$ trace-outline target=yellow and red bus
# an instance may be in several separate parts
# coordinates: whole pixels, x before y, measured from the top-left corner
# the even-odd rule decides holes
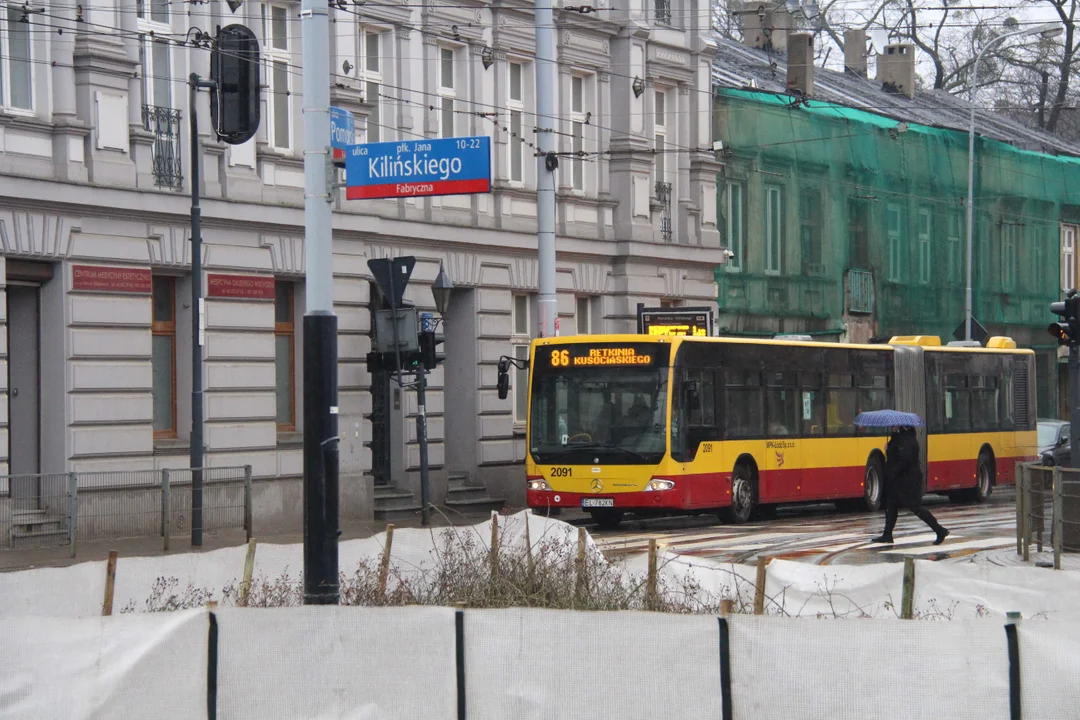
[[[1035,356],[1006,337],[992,337],[985,347],[943,346],[935,336],[894,337],[888,344],[843,344],[782,339],[766,340],[690,336],[594,335],[534,339],[528,357],[527,504],[538,511],[582,507],[603,527],[616,527],[627,511],[639,516],[714,512],[733,524],[769,515],[778,505],[827,501],[874,510],[882,504],[885,432],[854,427],[858,412],[889,408],[918,413],[927,423],[920,431],[926,492],[946,494],[955,500],[986,501],[996,484],[1013,483],[1015,462],[1036,460]],[[506,395],[508,359],[500,364],[500,395]]]

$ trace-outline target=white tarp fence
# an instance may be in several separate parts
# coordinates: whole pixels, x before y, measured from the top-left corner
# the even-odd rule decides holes
[[[79,619],[0,620],[5,671],[0,674],[0,718],[162,718],[372,720],[548,720],[628,720],[667,717],[689,720],[723,717],[723,637],[718,617],[631,612],[613,613],[523,609],[459,611],[446,608],[388,608],[308,607],[280,609],[219,609],[213,612],[217,641],[210,640],[211,612],[206,609]],[[1005,720],[1010,717],[1009,655],[1004,624],[990,618],[931,624],[907,621],[812,623],[780,617],[734,616],[728,620],[727,666],[732,717],[768,720],[855,718],[940,717],[955,720]],[[1020,694],[1024,720],[1071,718],[1079,705],[1080,623],[1050,620],[1019,624]]]
[[[1003,618],[1008,611],[1021,611],[1026,618],[1080,619],[1080,573],[1020,567],[1002,568],[987,564],[916,561],[914,617],[924,619]],[[903,577],[903,563],[827,566],[775,559],[767,565],[764,610],[766,614],[815,618],[897,618],[900,611]],[[229,604],[225,589],[241,584],[246,548],[238,547],[209,552],[147,557],[118,558],[113,613],[140,612],[163,604],[147,604],[152,595],[187,596],[181,607],[202,604],[209,599]],[[0,573],[0,618],[33,616],[92,617],[100,615],[105,583],[105,562],[90,562],[67,567]],[[754,603],[756,568],[676,553],[662,547],[658,550],[657,575],[659,588],[672,596],[694,597],[705,610],[725,599],[735,600],[737,610],[748,612]],[[432,529],[399,529],[394,532],[387,591],[391,592],[401,583],[425,584],[448,553],[482,559],[490,549],[492,523],[487,521],[470,527]],[[578,527],[525,512],[499,518],[499,548],[505,557],[524,558],[526,531],[533,555],[571,557],[577,554]],[[302,544],[259,544],[253,572],[255,586],[279,584],[289,604],[301,604]],[[377,568],[386,540],[385,532],[372,537],[339,544],[339,567],[346,579],[360,568]],[[585,535],[587,560],[622,574],[628,587],[640,587],[648,571],[648,555],[643,553],[607,563],[590,536]]]

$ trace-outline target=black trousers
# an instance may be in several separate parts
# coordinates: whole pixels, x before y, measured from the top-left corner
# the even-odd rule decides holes
[[[933,514],[924,507],[917,505],[917,506],[906,508],[928,525],[935,533],[940,534],[944,531],[944,527],[939,524]],[[899,503],[895,501],[888,501],[886,509],[886,522],[883,537],[891,538],[895,525],[897,521],[900,507]]]

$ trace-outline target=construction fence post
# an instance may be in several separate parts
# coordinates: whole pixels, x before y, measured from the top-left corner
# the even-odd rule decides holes
[[[1053,490],[1052,519],[1052,537],[1054,570],[1061,570],[1061,557],[1063,549],[1063,532],[1064,528],[1063,511],[1063,474],[1060,468],[1054,467]]]
[[[1015,493],[1016,519],[1016,549],[1017,555],[1022,555],[1023,533],[1023,498],[1024,476],[1024,466],[1022,462],[1017,462],[1016,465],[1015,483],[1014,487]]]
[[[77,550],[77,545],[78,503],[78,474],[72,471],[69,475],[69,506],[68,513],[69,517],[68,530],[70,550],[70,557],[75,559]]]
[[[252,465],[244,465],[244,490],[243,507],[244,517],[243,521],[246,534],[246,540],[250,543],[253,533],[252,483]]]
[[[171,533],[171,503],[170,472],[168,468],[162,469],[162,523],[163,551],[168,552],[170,547]]]

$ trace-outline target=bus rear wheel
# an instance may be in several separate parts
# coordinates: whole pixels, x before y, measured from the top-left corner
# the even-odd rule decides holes
[[[720,511],[719,515],[723,521],[734,524],[742,524],[749,520],[753,512],[756,501],[756,479],[752,470],[744,464],[737,464],[734,469],[732,477],[731,505]]]
[[[966,502],[985,503],[992,493],[994,473],[993,462],[987,452],[983,451],[978,456],[975,487],[948,493],[950,500],[954,502]]]
[[[618,528],[622,521],[623,517],[623,512],[616,510],[605,509],[601,510],[591,510],[590,515],[600,530],[613,530]]]
[[[884,496],[884,473],[880,457],[874,456],[868,460],[864,477],[864,496],[862,502],[863,509],[873,512],[881,508]]]

